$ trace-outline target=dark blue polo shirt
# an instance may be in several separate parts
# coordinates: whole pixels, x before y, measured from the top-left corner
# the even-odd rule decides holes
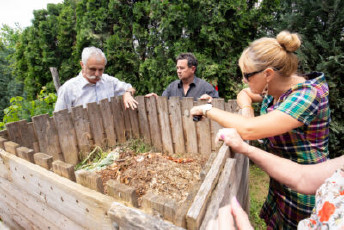
[[[162,95],[163,96],[167,96],[168,98],[172,96],[187,97],[193,97],[195,101],[204,94],[207,94],[214,98],[219,98],[218,93],[213,86],[204,80],[199,78],[195,76],[193,82],[191,83],[189,88],[186,94],[184,94],[183,85],[182,81],[180,80],[176,80],[171,83],[165,90]]]

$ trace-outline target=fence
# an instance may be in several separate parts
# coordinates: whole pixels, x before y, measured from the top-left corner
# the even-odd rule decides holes
[[[65,110],[54,113],[53,117],[42,115],[33,117],[31,122],[22,121],[6,124],[6,130],[0,132],[0,173],[0,215],[4,222],[13,228],[38,229],[42,228],[71,229],[115,229],[119,227],[125,229],[176,229],[180,227],[190,229],[204,229],[207,223],[214,218],[219,207],[229,202],[231,196],[236,195],[243,206],[248,210],[248,159],[239,154],[231,153],[227,147],[216,148],[214,140],[220,125],[207,119],[195,123],[189,113],[191,107],[203,102],[194,102],[192,98],[173,97],[168,100],[164,97],[154,97],[146,98],[139,96],[135,98],[139,103],[138,110],[124,110],[121,96],[102,100],[99,104],[90,102],[85,109],[81,106],[75,107],[69,112]],[[178,153],[197,153],[211,156],[204,170],[204,180],[182,210],[166,199],[158,199],[153,195],[146,195],[147,204],[142,209],[136,206],[132,189],[108,185],[112,189],[112,196],[102,194],[103,190],[99,176],[81,171],[74,172],[74,167],[80,160],[79,154],[85,156],[95,145],[103,147],[125,142],[128,138],[141,138],[146,142],[165,154]],[[222,99],[214,99],[213,106],[232,112],[239,112],[236,101],[226,102]],[[156,212],[160,213],[161,218],[151,215]],[[121,192],[122,196],[115,196]]]

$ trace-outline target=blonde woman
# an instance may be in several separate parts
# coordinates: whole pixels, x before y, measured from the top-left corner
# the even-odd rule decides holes
[[[253,42],[243,52],[239,60],[239,65],[243,74],[243,81],[250,87],[241,91],[237,97],[237,101],[244,113],[252,112],[252,103],[261,102],[261,115],[256,117],[248,117],[230,113],[213,107],[209,105],[196,106],[191,109],[191,115],[202,115],[217,122],[226,128],[235,128],[243,139],[249,140],[264,139],[267,150],[276,155],[291,160],[300,164],[316,164],[327,160],[328,154],[328,148],[330,113],[328,98],[328,86],[323,73],[314,72],[306,75],[297,74],[298,59],[294,52],[300,47],[301,43],[299,36],[295,33],[291,33],[287,31],[282,31],[274,38],[264,37]],[[261,211],[260,215],[266,222],[268,229],[295,229],[299,221],[310,216],[315,202],[314,196],[301,194],[271,177],[270,181],[268,197]]]

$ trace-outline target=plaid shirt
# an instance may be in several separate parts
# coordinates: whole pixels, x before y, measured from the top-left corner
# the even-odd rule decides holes
[[[261,114],[265,114],[276,109],[290,115],[291,116],[304,124],[304,125],[283,134],[267,138],[265,142],[268,151],[280,156],[301,164],[316,164],[327,160],[328,154],[329,127],[330,119],[330,113],[328,97],[329,92],[327,84],[323,73],[314,72],[306,76],[308,80],[303,83],[295,85],[280,97],[277,103],[273,104],[273,96],[266,96],[263,101],[261,109]],[[282,227],[284,229],[296,229],[297,225],[299,221],[310,216],[315,203],[315,199],[313,195],[304,195],[296,192],[274,180],[270,179],[269,193],[259,216],[264,219],[267,224],[268,228],[278,229]]]

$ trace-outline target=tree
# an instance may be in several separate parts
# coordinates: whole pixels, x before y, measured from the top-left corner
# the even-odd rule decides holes
[[[13,55],[15,51],[15,45],[18,39],[21,32],[21,28],[17,26],[16,28],[12,28],[4,24],[0,30],[0,89],[1,87],[0,95],[0,119],[1,121],[4,115],[3,111],[9,104],[10,98],[18,95],[22,95],[22,90],[23,86],[20,82],[16,81],[15,77],[13,77],[12,68],[14,61]]]

